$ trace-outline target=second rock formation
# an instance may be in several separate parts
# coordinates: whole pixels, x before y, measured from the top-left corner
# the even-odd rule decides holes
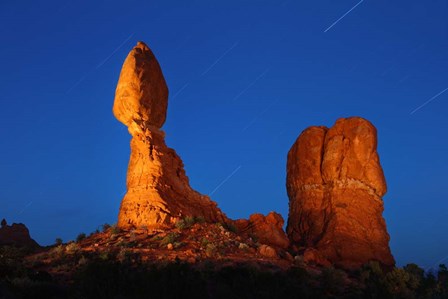
[[[386,192],[386,183],[377,152],[377,137],[375,127],[367,120],[357,117],[339,119],[332,128],[320,127],[310,127],[302,132],[288,153],[287,168],[287,190],[290,202],[287,232],[292,244],[300,248],[312,249],[315,255],[326,259],[332,264],[338,264],[346,268],[358,267],[371,260],[376,260],[387,266],[395,265],[389,247],[389,239],[384,218],[382,217],[383,207],[382,197]]]

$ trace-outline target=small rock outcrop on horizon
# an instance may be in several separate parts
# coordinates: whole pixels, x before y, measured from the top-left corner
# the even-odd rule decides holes
[[[307,256],[321,264],[326,263],[325,259],[331,263],[347,268],[359,267],[369,261],[376,260],[386,266],[392,266],[396,264],[389,248],[389,237],[382,213],[384,209],[382,197],[386,192],[386,183],[377,152],[377,137],[376,128],[367,120],[357,117],[339,119],[332,128],[317,126],[310,127],[302,132],[288,153],[287,166],[287,190],[289,198],[289,214],[287,226],[287,233],[291,243],[300,249],[308,249]]]
[[[34,240],[30,236],[28,228],[22,223],[14,223],[9,226],[4,218],[1,222],[0,233],[0,246],[7,245],[11,245],[19,247],[23,247],[34,248],[39,247],[39,244]]]
[[[128,55],[123,65],[116,90],[113,111],[116,118],[128,127],[129,132],[132,136],[131,145],[131,155],[128,167],[127,178],[127,192],[121,203],[117,225],[121,228],[132,228],[137,227],[160,228],[172,225],[181,218],[187,216],[201,217],[208,222],[228,222],[227,217],[208,196],[202,195],[191,188],[183,166],[183,162],[173,149],[167,147],[165,143],[165,133],[161,130],[166,118],[168,99],[168,89],[159,64],[151,50],[143,42],[139,42]]]

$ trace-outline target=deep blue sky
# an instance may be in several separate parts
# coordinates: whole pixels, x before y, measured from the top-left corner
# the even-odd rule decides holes
[[[202,193],[209,194],[231,174],[230,178],[216,190],[212,197],[231,218],[248,217],[251,213],[277,210],[287,219],[288,203],[285,187],[286,154],[301,131],[312,125],[332,125],[338,117],[361,116],[370,120],[378,128],[380,157],[390,189],[385,198],[385,214],[393,253],[400,266],[411,261],[430,268],[448,255],[448,192],[447,185],[448,145],[448,90],[411,115],[414,110],[448,87],[448,1],[384,0],[254,1],[7,1],[0,1],[0,127],[1,139],[0,166],[0,217],[6,217],[9,221],[26,223],[35,239],[42,244],[52,244],[55,238],[72,239],[80,232],[91,232],[104,222],[114,223],[125,188],[130,136],[125,128],[111,113],[115,89],[121,66],[129,50],[141,39],[153,49],[161,65],[170,90],[169,108],[166,125],[167,143],[183,158],[192,186]],[[328,30],[329,26],[357,4],[353,10]]]

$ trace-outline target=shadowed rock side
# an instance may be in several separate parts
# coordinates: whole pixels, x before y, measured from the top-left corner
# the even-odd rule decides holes
[[[330,263],[349,268],[357,267],[371,260],[376,260],[387,266],[391,266],[395,263],[389,248],[389,237],[382,213],[384,208],[382,198],[386,191],[386,183],[377,152],[377,136],[375,127],[367,120],[357,117],[339,119],[332,128],[320,127],[310,127],[302,132],[288,153],[287,168],[287,190],[289,198],[289,213],[287,232],[292,244],[300,248],[305,248],[320,260],[327,259]]]
[[[201,217],[210,222],[227,222],[227,218],[210,198],[200,194],[191,188],[180,158],[173,149],[167,148],[164,138],[164,132],[160,129],[165,121],[168,98],[168,89],[158,62],[149,48],[144,43],[139,42],[128,55],[123,65],[116,90],[113,112],[116,118],[128,127],[129,132],[132,136],[131,145],[131,155],[128,167],[127,178],[127,192],[121,203],[118,220],[118,226],[122,228],[129,228],[145,226],[149,228],[161,228],[174,224],[180,217],[191,216]]]
[[[7,225],[6,220],[3,219],[0,230],[0,245],[12,245],[20,247],[24,247],[33,248],[39,247],[38,243],[34,240],[30,236],[28,228],[24,224],[20,223],[14,223],[11,225]]]

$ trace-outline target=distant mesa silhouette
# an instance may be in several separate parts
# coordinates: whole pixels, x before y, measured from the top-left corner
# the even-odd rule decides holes
[[[289,214],[287,232],[292,244],[309,250],[307,256],[322,261],[326,259],[332,264],[337,264],[347,268],[356,268],[374,259],[386,266],[393,266],[395,263],[389,247],[389,237],[382,214],[384,208],[382,197],[386,192],[386,183],[377,152],[377,129],[368,121],[360,117],[340,118],[332,128],[320,127],[310,127],[302,132],[288,153],[287,166],[287,190],[289,197]]]
[[[33,248],[40,247],[38,243],[31,238],[28,228],[22,223],[13,223],[10,227],[7,223],[5,219],[1,220],[0,235],[0,246],[9,245],[20,247],[26,247]]]
[[[161,129],[166,119],[168,103],[168,89],[160,66],[152,51],[142,42],[138,42],[128,55],[122,67],[116,90],[113,111],[116,118],[125,125],[132,136],[131,153],[127,174],[127,191],[121,203],[118,219],[118,227],[125,229],[140,228],[160,229],[173,227],[176,222],[187,216],[200,218],[209,223],[219,222],[236,227],[241,235],[253,236],[265,244],[302,253],[308,261],[324,265],[339,265],[346,268],[358,267],[368,261],[375,260],[389,267],[395,263],[389,248],[389,237],[382,214],[384,208],[382,198],[386,191],[386,184],[377,151],[377,137],[375,127],[365,119],[357,117],[339,119],[332,128],[321,127],[311,127],[302,132],[288,153],[287,164],[287,188],[289,199],[289,214],[286,234],[283,230],[284,219],[274,211],[265,216],[255,213],[248,219],[231,220],[220,210],[215,202],[191,188],[182,161],[175,151],[165,145],[165,133]]]

